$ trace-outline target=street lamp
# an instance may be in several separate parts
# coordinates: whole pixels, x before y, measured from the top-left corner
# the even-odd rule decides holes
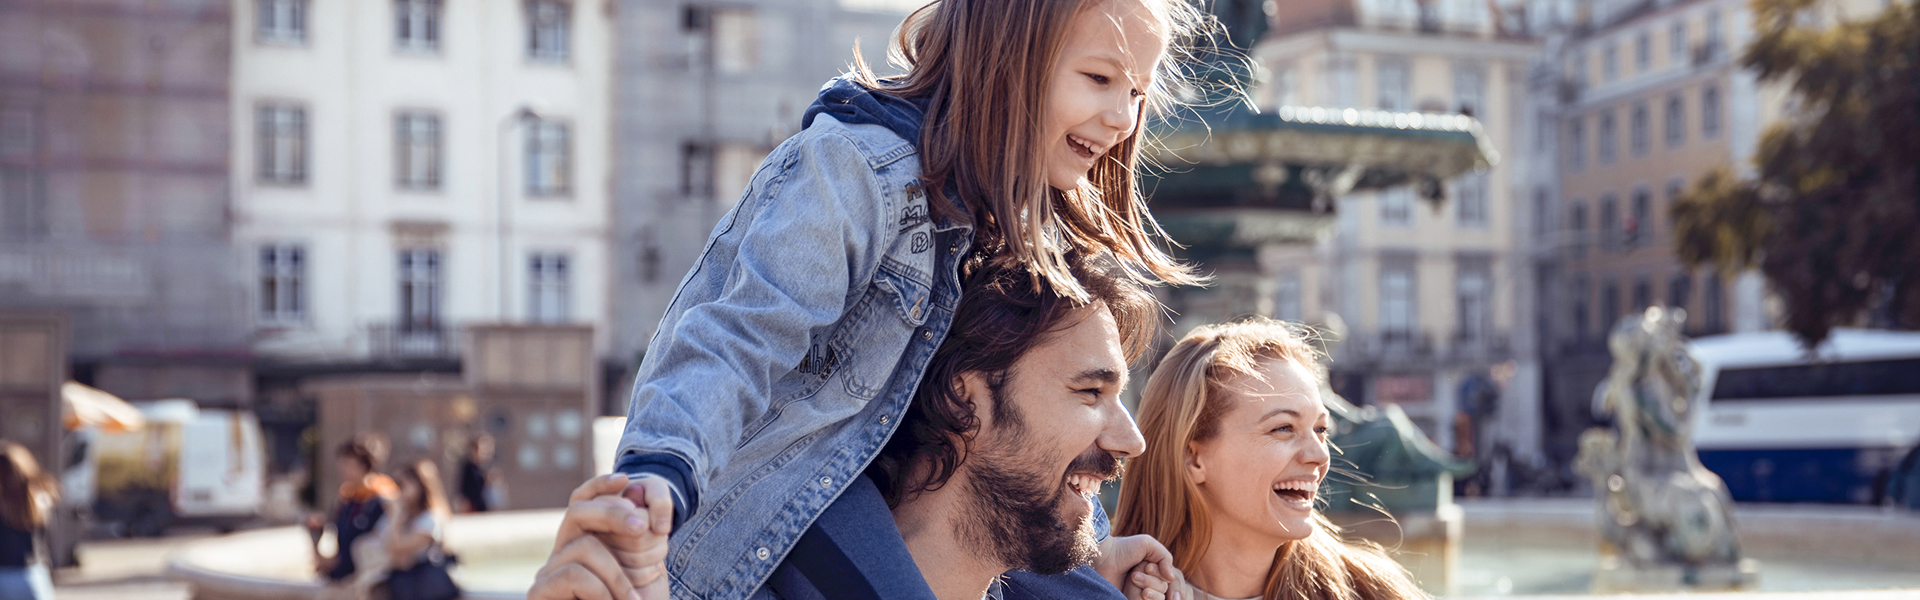
[[[501,323],[510,321],[510,290],[509,281],[511,266],[509,242],[508,217],[511,182],[509,175],[511,168],[511,138],[516,125],[540,120],[540,115],[531,106],[522,104],[518,109],[500,119],[497,132],[499,160],[496,215],[498,262],[498,316]]]

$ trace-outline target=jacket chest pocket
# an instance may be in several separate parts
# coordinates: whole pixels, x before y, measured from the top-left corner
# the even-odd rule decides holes
[[[847,318],[847,325],[830,345],[845,357],[845,388],[851,396],[870,400],[884,390],[917,330],[924,324],[932,312],[930,284],[913,269],[886,258],[878,269],[868,290]]]

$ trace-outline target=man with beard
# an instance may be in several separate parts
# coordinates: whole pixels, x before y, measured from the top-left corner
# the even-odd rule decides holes
[[[1162,598],[1174,573],[1165,548],[1147,536],[1107,539],[1106,516],[1093,505],[1101,483],[1118,477],[1121,459],[1142,452],[1145,442],[1119,397],[1127,382],[1127,366],[1149,346],[1157,305],[1148,292],[1100,261],[1075,258],[1069,266],[1092,297],[1082,302],[1038,289],[1029,273],[1020,267],[981,263],[970,270],[949,336],[936,351],[902,423],[873,462],[809,528],[754,597],[787,599],[898,598],[969,600],[984,598],[1119,598]],[[661,564],[661,557],[624,553],[619,537],[646,527],[627,523],[633,504],[614,496],[626,483],[617,475],[588,482],[576,491],[555,551],[529,594],[529,599],[627,599],[628,579],[646,580],[651,573],[621,571]]]

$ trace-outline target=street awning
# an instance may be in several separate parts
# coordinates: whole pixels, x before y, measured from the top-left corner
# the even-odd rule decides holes
[[[62,418],[64,427],[70,431],[95,426],[105,432],[118,433],[136,431],[144,427],[146,420],[139,410],[113,394],[77,382],[69,381],[64,383],[61,390],[62,404]]]

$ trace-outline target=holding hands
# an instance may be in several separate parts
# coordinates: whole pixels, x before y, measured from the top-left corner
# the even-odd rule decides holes
[[[1099,544],[1100,553],[1093,563],[1093,568],[1131,600],[1183,600],[1179,591],[1185,587],[1183,575],[1173,564],[1173,557],[1163,544],[1148,535],[1110,537]]]
[[[528,600],[666,600],[669,596],[665,565],[674,509],[668,484],[660,477],[644,476],[630,480],[627,475],[618,473],[590,479],[572,492],[553,550],[528,593]]]

